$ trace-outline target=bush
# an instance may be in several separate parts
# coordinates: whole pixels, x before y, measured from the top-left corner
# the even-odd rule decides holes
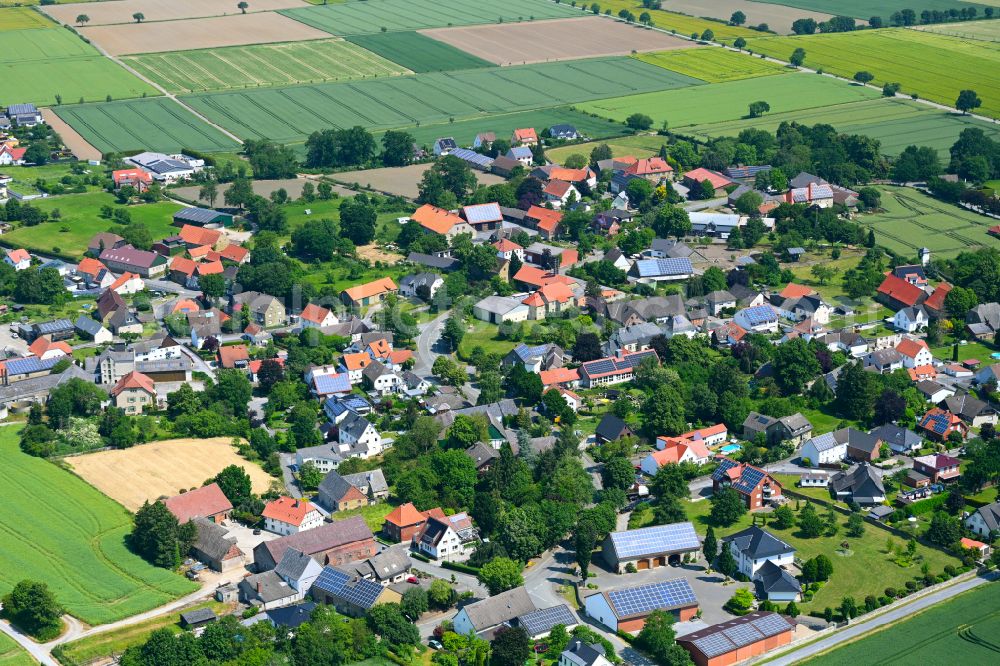
[[[896,589],[892,587],[887,587],[884,591],[886,598],[892,599],[898,596],[898,593]]]
[[[916,582],[911,580],[912,581],[906,581],[905,585],[908,592],[912,592],[916,590],[917,588],[917,584]]]
[[[948,578],[952,578],[956,576],[958,572],[957,571],[954,566],[950,565],[946,565],[944,568],[944,573]]]
[[[442,568],[444,568],[469,574],[477,576],[480,571],[478,568],[472,567],[465,564],[455,562],[445,561],[441,563]]]

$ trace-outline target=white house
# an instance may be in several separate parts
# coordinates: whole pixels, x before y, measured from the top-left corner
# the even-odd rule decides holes
[[[310,303],[304,308],[300,314],[301,328],[323,328],[340,324],[339,319],[332,310],[315,304]]]
[[[453,619],[454,632],[460,635],[478,634],[510,621],[519,616],[537,610],[525,588],[521,586],[467,605],[460,609]]]
[[[901,355],[904,367],[910,369],[928,365],[932,365],[934,360],[933,356],[924,340],[905,338],[896,346],[896,350]]]
[[[1000,502],[995,502],[979,508],[968,516],[965,521],[965,525],[969,530],[978,535],[986,538],[990,538],[1000,530]]]
[[[847,455],[847,442],[846,437],[843,442],[837,440],[834,433],[830,432],[809,439],[803,446],[801,450],[801,460],[808,459],[813,467],[836,464],[846,459]]]
[[[403,382],[399,375],[394,372],[378,361],[373,361],[364,369],[362,373],[365,386],[379,395],[385,396],[396,392],[401,389]]]
[[[550,181],[542,191],[546,201],[552,204],[553,208],[560,209],[571,200],[580,201],[580,193],[573,184],[565,181],[555,179]]]
[[[288,547],[274,571],[284,582],[304,598],[313,584],[323,571],[323,566],[310,556],[295,548]]]
[[[574,413],[578,411],[583,404],[582,398],[574,392],[561,386],[558,386],[554,389],[563,397],[567,404]]]
[[[284,536],[319,527],[324,523],[324,516],[309,501],[288,497],[281,497],[270,502],[266,505],[262,514],[264,521],[264,528],[271,532]]]
[[[746,330],[758,333],[776,333],[778,329],[779,315],[770,305],[760,305],[739,310],[734,317],[734,322]]]
[[[145,289],[145,285],[142,279],[137,273],[125,272],[108,287],[120,295],[129,295],[137,293]]]
[[[893,318],[893,325],[896,330],[904,331],[908,333],[913,333],[928,325],[929,320],[927,312],[921,304],[916,306],[904,308],[896,312]]]
[[[603,646],[596,644],[588,644],[579,638],[572,638],[560,655],[558,666],[611,666],[611,662],[606,658]]]
[[[325,444],[318,446],[301,448],[297,450],[295,455],[296,465],[301,468],[307,462],[311,463],[321,472],[325,474],[336,469],[339,464],[346,458],[340,454],[338,445]]]
[[[465,545],[477,540],[477,533],[469,516],[465,512],[441,518],[430,516],[419,531],[413,537],[412,541],[417,550],[430,557],[441,561],[465,561],[471,554],[472,550]]]
[[[768,532],[756,526],[752,526],[723,539],[725,547],[729,547],[732,555],[737,563],[739,572],[752,579],[765,563],[769,562],[779,567],[793,565],[795,549],[791,546]]]
[[[4,261],[18,271],[24,270],[30,267],[31,263],[31,258],[29,253],[24,249],[7,250],[5,254]]]
[[[385,447],[381,436],[374,426],[366,419],[352,412],[344,420],[339,427],[338,433],[342,451],[349,449],[349,455],[365,458],[381,454]]]
[[[453,151],[458,148],[458,146],[454,138],[450,137],[443,137],[436,140],[433,145],[433,151],[435,156],[442,156],[450,154]]]
[[[658,449],[664,449],[671,439],[675,439],[695,441],[700,441],[705,447],[711,447],[719,445],[725,442],[728,438],[728,430],[725,424],[717,424],[709,427],[696,429],[682,434],[675,438],[670,438],[662,436],[657,438],[656,445]]]

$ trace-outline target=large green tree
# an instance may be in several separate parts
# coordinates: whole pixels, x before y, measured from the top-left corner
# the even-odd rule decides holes
[[[524,584],[522,573],[522,565],[508,558],[498,557],[483,565],[477,575],[479,582],[486,587],[491,597]]]

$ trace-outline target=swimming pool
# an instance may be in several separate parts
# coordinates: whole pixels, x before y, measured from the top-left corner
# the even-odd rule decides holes
[[[743,448],[737,444],[731,444],[726,446],[725,446],[720,449],[720,453],[727,454],[734,453],[739,451]]]

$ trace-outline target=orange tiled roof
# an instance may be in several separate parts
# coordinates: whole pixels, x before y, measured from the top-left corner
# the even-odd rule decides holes
[[[137,371],[132,371],[127,374],[117,382],[110,392],[111,396],[117,396],[123,391],[129,389],[140,389],[155,396],[156,393],[154,380],[146,375]]]
[[[550,233],[554,233],[560,223],[562,216],[561,212],[532,205],[526,213],[526,217],[536,221],[537,228]]]
[[[111,284],[109,288],[116,291],[119,287],[123,286],[128,282],[133,279],[141,279],[139,275],[134,273],[129,272],[125,272],[116,280]]]
[[[704,168],[697,168],[684,174],[684,179],[694,180],[700,183],[707,180],[717,189],[725,187],[733,182],[724,176]]]
[[[359,352],[355,353],[344,354],[343,357],[344,366],[350,371],[364,369],[373,361],[367,352]]]
[[[43,336],[38,338],[28,347],[28,351],[32,354],[40,358],[47,352],[53,349],[61,350],[64,355],[72,355],[72,350],[66,342],[62,341],[53,342],[49,337]]]
[[[198,264],[197,271],[199,275],[203,275],[220,274],[226,270],[220,261],[211,261],[204,263]]]
[[[103,270],[107,270],[107,267],[97,259],[86,257],[78,263],[77,272],[93,277],[95,277]]]
[[[212,229],[207,229],[187,224],[181,227],[179,235],[185,243],[196,245],[206,245],[211,246],[216,244],[222,236],[222,232]]]
[[[192,259],[203,259],[209,257],[207,256],[213,252],[211,245],[199,245],[188,250],[188,253]]]
[[[181,311],[188,312],[196,312],[200,310],[199,306],[193,299],[179,299],[171,306],[171,314]]]
[[[553,368],[553,369],[541,371],[539,375],[542,382],[543,386],[549,386],[577,381],[579,380],[579,373],[577,369],[561,368]]]
[[[943,282],[934,290],[924,303],[924,306],[936,311],[941,311],[944,307],[945,298],[952,289],[952,285],[948,283]]]
[[[548,272],[534,266],[524,264],[514,276],[514,280],[528,284],[536,287],[540,287],[553,282],[561,282],[567,284],[572,283],[571,279],[565,276]]]
[[[573,183],[585,181],[590,177],[590,172],[589,168],[574,169],[560,166],[555,166],[550,169],[548,175],[551,180],[560,180]]]
[[[171,261],[169,270],[179,272],[189,277],[194,274],[198,264],[192,260],[179,256],[175,256]]]
[[[391,363],[395,365],[400,365],[413,358],[413,351],[406,349],[390,351],[388,357]]]
[[[932,379],[937,376],[937,372],[933,365],[923,365],[913,368],[906,369],[912,381],[918,381],[922,379]]]
[[[229,244],[219,252],[222,258],[238,263],[242,263],[249,256],[250,252],[247,248],[237,244]]]
[[[219,348],[218,353],[220,364],[225,368],[234,368],[237,361],[249,360],[249,351],[245,345],[234,345],[232,346],[224,346]]]
[[[499,252],[511,252],[524,248],[511,240],[506,238],[502,239],[492,244]]]
[[[392,279],[388,277],[385,277],[374,281],[346,289],[344,291],[352,301],[358,301],[365,298],[392,291],[396,291],[398,288]]]
[[[651,157],[647,158],[639,159],[626,170],[627,173],[638,175],[652,175],[672,172],[673,168],[661,157]]]
[[[262,516],[266,518],[297,526],[301,525],[309,513],[315,510],[311,503],[306,500],[301,500],[288,497],[281,497],[268,503],[265,507]]]
[[[417,510],[413,503],[407,503],[399,506],[391,512],[385,517],[385,521],[399,527],[403,527],[410,526],[422,523],[426,521],[426,514]]]
[[[7,256],[15,263],[19,263],[23,261],[30,261],[30,254],[26,250],[22,248],[17,248],[19,249],[7,250]]]
[[[315,304],[310,303],[304,308],[300,314],[300,318],[305,321],[319,324],[330,314],[330,310]]]
[[[515,140],[520,141],[538,140],[537,134],[534,128],[517,128],[513,133]]]
[[[443,235],[449,233],[456,224],[464,223],[464,220],[456,214],[429,204],[424,204],[411,215],[411,219],[419,224],[424,228],[435,233]]]
[[[815,293],[815,290],[806,286],[793,283],[788,283],[778,294],[783,298],[800,298]]]
[[[571,183],[561,180],[557,180],[553,179],[548,182],[543,191],[548,195],[560,198],[566,196],[572,186]]]
[[[882,294],[908,306],[913,306],[917,304],[921,297],[925,292],[918,287],[889,273],[877,289],[878,293]]]
[[[896,350],[901,354],[913,359],[923,350],[928,348],[925,342],[921,340],[917,340],[909,338],[905,338],[897,345]]]

